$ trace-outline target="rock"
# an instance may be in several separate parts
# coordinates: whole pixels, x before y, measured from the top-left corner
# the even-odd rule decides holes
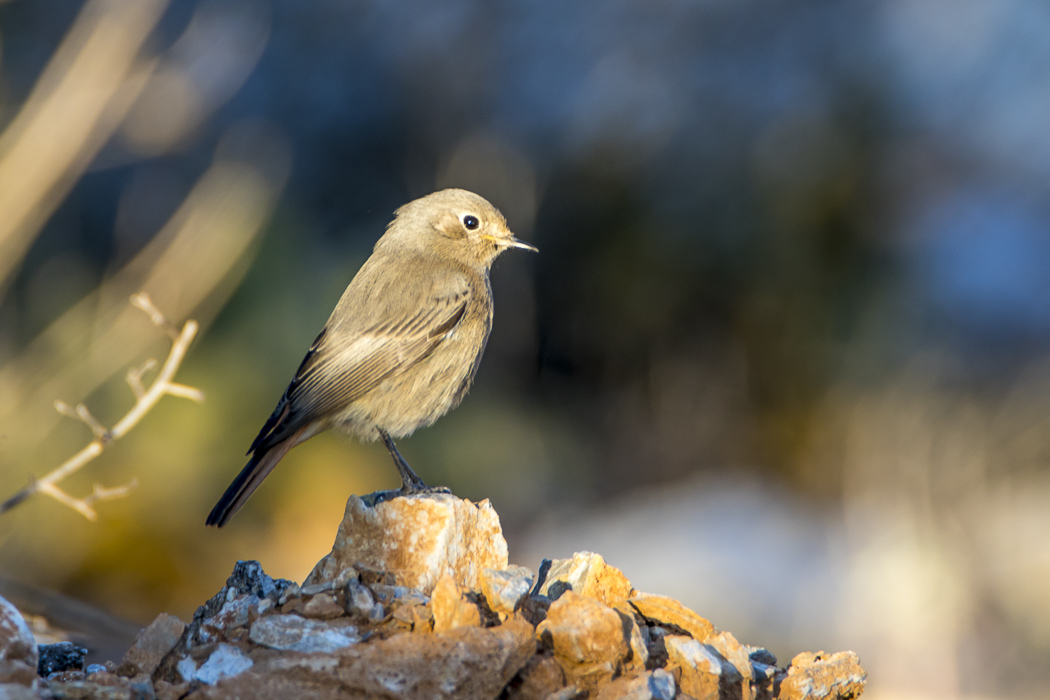
[[[37,669],[22,661],[8,659],[0,660],[0,684],[8,684],[15,683],[30,686],[38,678]]]
[[[412,606],[412,631],[419,633],[428,633],[433,631],[433,616],[431,607],[427,605]]]
[[[197,642],[203,643],[230,641],[234,638],[233,632],[240,628],[245,628],[265,611],[262,607],[264,603],[268,607],[273,604],[270,599],[260,599],[251,594],[245,594],[228,599],[215,614],[199,621],[197,629]],[[228,596],[235,596],[238,592],[235,588],[226,589]]]
[[[648,682],[649,690],[654,700],[671,700],[677,693],[677,688],[673,677],[670,673],[663,669],[655,669],[651,674]]]
[[[128,677],[140,674],[152,675],[163,659],[176,645],[186,629],[186,624],[174,616],[162,613],[146,628],[138,634],[134,643],[124,656],[119,673]]]
[[[256,560],[237,562],[223,589],[196,610],[182,641],[187,649],[202,644],[226,640],[226,632],[247,625],[253,617],[262,613],[285,597],[285,593],[298,588],[294,583],[283,579],[275,580],[268,576]]]
[[[480,590],[486,599],[489,606],[493,611],[507,617],[514,613],[522,599],[529,594],[533,584],[533,578],[530,571],[522,567],[510,567],[503,570],[497,570],[489,568],[482,569],[480,580]]]
[[[679,635],[668,635],[664,640],[667,652],[669,669],[681,669],[680,690],[700,700],[716,700],[720,697],[740,698],[743,676],[713,647],[703,644],[691,637]]]
[[[750,659],[754,663],[758,663],[770,666],[776,666],[777,660],[775,656],[768,650],[764,648],[745,645]]]
[[[588,552],[575,553],[572,558],[553,561],[544,583],[539,592],[553,599],[558,598],[565,589],[571,590],[575,593],[596,599],[611,607],[630,597],[633,590],[630,582],[619,569],[607,564],[601,555]]]
[[[302,613],[305,617],[321,619],[328,619],[338,617],[344,614],[344,607],[337,602],[336,596],[330,593],[321,593],[313,596],[303,607]]]
[[[801,653],[795,656],[787,670],[787,676],[782,680],[778,697],[784,700],[800,700],[807,698],[826,700],[846,700],[859,697],[864,690],[867,673],[859,666],[859,658],[854,652],[846,651],[828,655],[821,651]]]
[[[532,627],[522,620],[514,618],[499,626],[491,628],[463,627],[432,635],[401,634],[352,647],[333,655],[314,654],[305,656],[262,659],[251,669],[234,678],[223,680],[213,687],[202,688],[190,698],[216,700],[237,697],[256,700],[315,699],[338,697],[378,697],[411,700],[449,699],[478,700],[496,698],[536,650]]]
[[[154,683],[155,693],[157,700],[179,700],[184,697],[189,693],[190,687],[188,683],[173,684],[163,680],[159,680]]]
[[[709,621],[690,610],[676,600],[665,596],[642,593],[631,596],[627,602],[643,617],[652,623],[660,624],[673,629],[675,628],[701,642],[706,641],[708,637],[716,633],[714,626]]]
[[[125,681],[123,685],[112,685],[100,684],[87,681],[74,681],[72,682],[49,682],[48,687],[50,697],[56,700],[64,699],[111,700],[142,700],[153,696],[151,687],[144,684],[132,684]]]
[[[625,675],[632,676],[645,671],[649,660],[648,648],[639,626],[633,615],[628,614],[616,608],[616,611],[620,617],[624,629],[628,631],[628,640],[630,652],[625,660],[623,670]]]
[[[39,655],[36,641],[23,617],[15,607],[5,599],[0,596],[0,660],[20,661],[35,669],[38,667]]]
[[[592,598],[567,591],[549,606],[546,619],[535,629],[539,638],[552,649],[568,680],[585,689],[592,690],[618,673],[623,662],[631,651],[620,613]]]
[[[84,681],[86,678],[84,671],[77,669],[70,669],[62,671],[54,672],[47,676],[47,683],[68,683],[80,681]]]
[[[705,642],[716,649],[724,657],[746,678],[751,678],[751,659],[747,650],[730,632],[721,632],[707,638]]]
[[[566,679],[560,665],[554,657],[548,653],[539,653],[533,655],[515,679],[508,685],[506,693],[506,700],[545,700],[553,693],[565,687]]]
[[[353,579],[347,584],[346,603],[346,612],[367,619],[378,620],[384,618],[384,611],[381,603],[376,602],[370,589],[363,585],[357,579]]]
[[[37,669],[39,675],[46,678],[50,674],[72,669],[83,670],[84,658],[87,653],[87,649],[75,646],[72,642],[61,642],[55,644],[38,646],[39,659]]]
[[[428,602],[429,598],[418,591],[407,587],[377,583],[371,586],[371,590],[376,599],[388,607],[395,607],[399,605],[409,605],[424,604]]]
[[[778,673],[782,673],[774,666],[752,661],[752,668],[753,678],[752,683],[753,697],[757,700],[772,700],[776,695],[778,688]]]
[[[401,605],[394,609],[391,619],[400,623],[399,627],[410,631],[418,629],[418,631],[423,632],[433,629],[433,617],[428,606],[420,605]]]
[[[4,683],[0,685],[0,700],[40,700],[41,696],[27,686],[13,683]]]
[[[176,665],[176,669],[179,675],[182,680],[188,682],[193,680],[197,669],[197,664],[192,658],[187,657],[178,661]]]
[[[237,647],[226,644],[219,644],[216,649],[204,664],[193,673],[193,679],[209,685],[214,685],[222,679],[236,677],[253,666],[252,660],[245,656]]]
[[[278,598],[277,603],[279,606],[283,606],[292,600],[300,599],[302,596],[301,587],[296,583],[293,582],[285,588]]]
[[[729,632],[721,632],[717,634],[709,636],[705,643],[719,652],[734,668],[742,677],[740,692],[741,700],[750,700],[752,693],[751,683],[753,676],[751,659],[746,648]]]
[[[434,588],[430,602],[431,610],[433,617],[433,631],[441,632],[461,627],[476,627],[482,624],[481,613],[478,606],[464,599],[461,591],[451,576],[447,575],[441,577]]]
[[[479,506],[447,496],[397,498],[376,506],[373,499],[350,499],[334,552],[320,562],[304,586],[271,580],[255,562],[239,562],[222,590],[197,610],[189,626],[165,614],[140,633],[119,668],[111,662],[82,671],[82,651],[68,644],[45,648],[36,660],[53,672],[46,683],[35,676],[36,666],[14,658],[0,658],[0,695],[91,700],[193,700],[228,698],[327,700],[331,698],[500,698],[504,700],[654,700],[689,699],[786,700],[851,698],[863,691],[865,676],[853,653],[797,655],[788,670],[779,669],[769,651],[745,645],[669,597],[634,593],[624,575],[595,554],[585,553],[541,566],[542,593],[532,594],[533,573],[521,567],[505,567],[506,551],[497,520],[486,502]],[[37,649],[19,636],[17,611],[5,618],[0,606],[0,629],[9,630],[4,653],[32,654]],[[396,575],[376,567],[395,566]],[[78,658],[60,662],[69,651]]]
[[[332,551],[319,562],[306,580],[306,586],[333,579],[344,568],[362,563],[365,567],[393,573],[397,584],[416,589],[429,596],[441,575],[449,574],[463,590],[477,590],[479,574],[483,568],[502,569],[507,568],[507,547],[496,512],[487,500],[477,504],[446,494],[421,494],[394,498],[370,506],[372,500],[350,496]]]
[[[673,700],[676,695],[676,685],[673,676],[664,669],[657,669],[632,678],[620,678],[606,685],[598,692],[597,700]]]
[[[359,642],[361,638],[355,627],[348,625],[335,626],[321,622],[292,615],[274,615],[259,619],[252,625],[249,636],[250,640],[256,644],[274,649],[310,653],[330,653]]]
[[[233,590],[237,593],[234,597],[251,594],[260,599],[267,598],[277,602],[285,590],[296,584],[283,578],[275,580],[265,573],[260,563],[254,560],[241,560],[236,563],[233,571],[226,581],[225,590]]]
[[[311,597],[334,590],[336,586],[334,581],[327,581],[322,583],[305,586],[299,589],[299,595],[302,597]]]

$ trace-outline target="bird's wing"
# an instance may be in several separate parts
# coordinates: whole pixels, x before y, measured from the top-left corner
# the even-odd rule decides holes
[[[358,331],[326,325],[312,345],[275,410],[254,441],[248,453],[275,444],[311,421],[339,411],[390,376],[404,371],[429,356],[456,326],[465,314],[470,292],[468,278],[457,276],[452,284],[441,285],[440,290],[431,290],[412,310]]]

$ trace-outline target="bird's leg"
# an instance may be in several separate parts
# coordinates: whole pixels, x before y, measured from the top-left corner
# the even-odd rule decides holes
[[[410,467],[405,459],[401,455],[387,432],[377,427],[378,432],[384,444],[389,451],[402,480],[401,494],[407,494],[443,490],[428,487]]]

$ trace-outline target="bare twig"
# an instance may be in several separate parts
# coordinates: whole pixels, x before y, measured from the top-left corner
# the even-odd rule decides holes
[[[133,294],[130,300],[132,305],[142,310],[149,315],[154,324],[164,330],[173,340],[177,339],[179,335],[179,331],[154,305],[148,295],[143,292]]]
[[[155,306],[147,295],[141,292],[131,297],[131,303],[146,312],[154,323],[173,338],[173,344],[167,359],[148,389],[143,385],[142,376],[157,367],[156,360],[151,359],[139,367],[128,370],[126,378],[137,402],[113,428],[108,429],[93,416],[83,403],[73,407],[61,401],[54,402],[58,412],[84,422],[92,431],[95,439],[50,473],[39,479],[32,479],[28,485],[0,505],[0,515],[36,493],[47,495],[80,513],[89,520],[97,520],[97,514],[93,507],[96,502],[125,497],[137,484],[137,480],[121,486],[107,488],[95,483],[92,494],[82,498],[75,498],[56,485],[77,471],[100,454],[108,445],[124,436],[143,418],[164,395],[176,396],[202,402],[205,395],[198,389],[173,382],[173,378],[198,330],[198,324],[192,320],[187,320],[180,332]]]

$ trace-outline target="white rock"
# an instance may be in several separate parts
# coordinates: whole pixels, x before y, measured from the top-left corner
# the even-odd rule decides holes
[[[653,700],[673,700],[677,691],[674,678],[669,672],[664,669],[655,669],[649,678],[648,687]]]
[[[39,660],[39,655],[36,641],[27,624],[16,607],[0,596],[0,659],[24,662],[33,669],[37,667]]]
[[[368,617],[376,603],[371,591],[357,580],[353,579],[348,583],[347,590],[347,610],[352,613],[356,613],[363,616]]]
[[[353,626],[333,626],[318,620],[308,619],[292,615],[275,615],[258,619],[252,626],[249,635],[251,642],[274,649],[302,652],[330,653],[358,642],[362,639]]]
[[[213,685],[222,679],[236,676],[250,668],[253,664],[252,660],[247,657],[236,647],[226,644],[220,644],[203,665],[192,675],[194,679],[209,685]]]
[[[198,667],[192,658],[187,657],[180,660],[176,665],[176,669],[183,680],[187,682],[192,681]]]
[[[723,665],[721,657],[709,647],[694,639],[678,635],[668,635],[665,639],[665,645],[669,655],[673,658],[678,657],[699,670],[716,675],[721,675],[723,671]]]

